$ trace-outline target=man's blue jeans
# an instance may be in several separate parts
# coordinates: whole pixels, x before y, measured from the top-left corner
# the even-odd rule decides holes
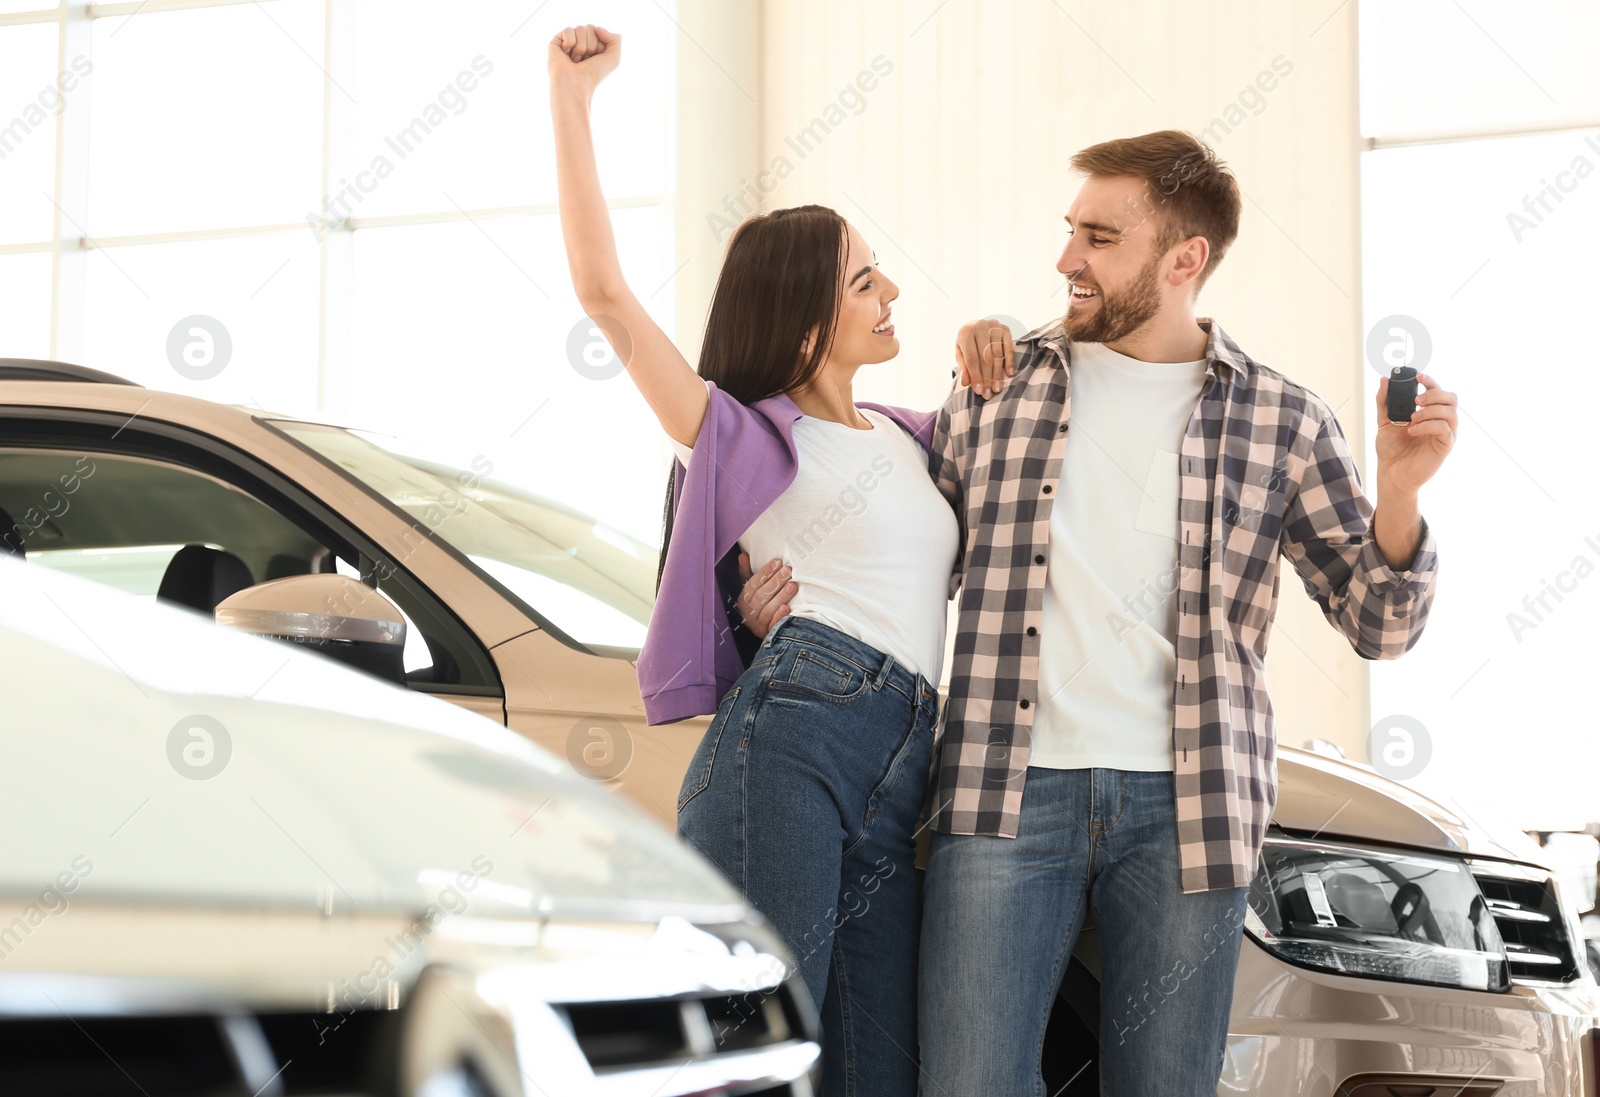
[[[1101,1092],[1109,1097],[1214,1097],[1221,1069],[1248,887],[1184,894],[1180,888],[1172,772],[1027,769],[1018,838],[934,834],[926,879],[919,1010],[924,1095],[934,1097],[1019,1097],[1044,1093],[1039,1064],[1045,1028],[1087,911],[1099,933],[1102,966],[1100,1058]]]
[[[807,618],[785,617],[765,638],[756,657],[723,700],[686,773],[678,806],[678,832],[715,863],[769,920],[788,946],[821,1016],[824,1097],[914,1097],[917,1088],[916,1007],[920,890],[915,867],[915,837],[929,772],[940,699],[927,679],[859,640]]]

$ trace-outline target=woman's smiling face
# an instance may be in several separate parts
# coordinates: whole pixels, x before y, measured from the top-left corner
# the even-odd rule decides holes
[[[827,357],[830,364],[853,366],[887,361],[895,356],[899,349],[891,315],[891,305],[898,295],[898,286],[877,268],[875,257],[862,236],[854,227],[847,225],[845,254],[841,269],[842,290],[831,347]]]

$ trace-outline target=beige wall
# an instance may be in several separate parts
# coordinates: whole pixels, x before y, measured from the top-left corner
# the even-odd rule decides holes
[[[720,79],[721,116],[703,118],[725,137],[716,153],[685,142],[683,156],[703,158],[694,202],[679,201],[680,259],[690,258],[679,288],[684,335],[700,327],[721,243],[708,217],[730,192],[767,208],[813,201],[834,206],[862,231],[902,293],[895,312],[903,348],[899,359],[860,375],[856,396],[932,407],[948,392],[953,330],[965,319],[1002,312],[1035,326],[1064,309],[1063,281],[1053,266],[1065,239],[1062,217],[1077,186],[1067,166],[1073,151],[1100,140],[1171,127],[1203,132],[1237,174],[1246,197],[1241,236],[1199,301],[1253,356],[1314,389],[1334,406],[1360,455],[1370,411],[1361,404],[1355,4],[1306,6],[1259,0],[1204,6],[1167,0],[1118,5],[1042,0],[786,0],[716,5],[737,14],[731,31],[697,1],[684,2],[680,22],[707,15],[708,33],[756,35],[760,61]],[[1268,669],[1282,741],[1296,746],[1317,735],[1340,742],[1352,757],[1365,757],[1366,668],[1316,611],[1287,565]],[[681,65],[707,68],[693,45],[680,43]],[[729,85],[735,75],[761,100],[758,112]],[[705,97],[684,99],[682,110],[707,109]]]
[[[691,362],[695,360],[723,249],[708,225],[708,216],[721,208],[724,198],[754,172],[761,143],[761,47],[762,3],[745,0],[677,0],[675,14],[678,31],[676,44],[677,158],[671,178],[678,271],[674,278],[677,344]]]

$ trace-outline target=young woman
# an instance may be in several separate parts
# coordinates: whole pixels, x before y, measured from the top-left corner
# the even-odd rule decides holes
[[[852,381],[860,367],[889,360],[899,351],[890,315],[898,287],[879,270],[861,234],[828,208],[808,206],[752,216],[733,233],[713,297],[697,373],[650,318],[623,279],[595,163],[588,118],[593,90],[621,61],[621,37],[588,25],[563,31],[549,45],[549,65],[562,225],[574,288],[672,440],[679,459],[669,489],[657,601],[638,666],[649,723],[716,713],[686,775],[678,803],[679,833],[712,860],[772,923],[789,947],[823,1022],[824,1092],[911,1096],[917,1089],[915,1001],[920,898],[914,871],[914,837],[929,771],[943,655],[947,585],[957,547],[957,519],[927,473],[933,415],[852,401]],[[741,547],[754,561],[783,556],[803,583],[785,617],[757,644],[729,610],[742,582],[737,562]]]

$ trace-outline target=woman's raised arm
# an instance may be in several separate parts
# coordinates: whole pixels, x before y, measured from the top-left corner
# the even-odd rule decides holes
[[[587,315],[596,322],[667,433],[685,446],[694,446],[709,401],[705,384],[640,303],[623,278],[608,211],[600,185],[590,127],[590,107],[595,88],[621,62],[621,37],[593,25],[564,29],[549,45],[550,100],[556,148],[560,220],[574,288]]]

